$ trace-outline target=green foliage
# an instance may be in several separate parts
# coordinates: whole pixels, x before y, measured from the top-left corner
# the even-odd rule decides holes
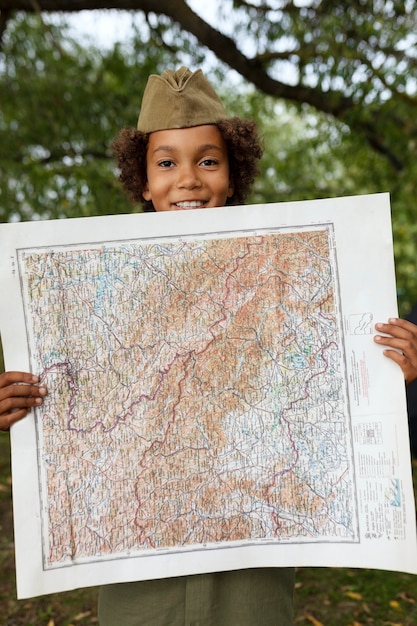
[[[166,55],[143,42],[141,49],[131,49],[127,55],[119,44],[107,52],[83,45],[70,38],[65,27],[51,24],[46,26],[35,17],[29,18],[20,16],[9,26],[4,47],[4,56],[0,68],[1,109],[0,116],[0,217],[1,221],[56,218],[132,211],[117,182],[110,146],[113,139],[122,126],[135,126],[141,97],[148,73],[159,71],[159,64],[164,64]]]
[[[150,73],[183,63],[196,67],[203,63],[206,51],[166,18],[149,25],[145,20],[128,43],[103,50],[75,41],[64,24],[45,24],[39,18],[19,15],[8,25],[0,66],[0,221],[57,218],[129,212],[135,210],[126,199],[118,182],[110,146],[120,127],[135,125],[145,82]],[[261,168],[261,175],[250,201],[255,202],[273,202],[386,191],[391,192],[400,310],[406,314],[417,295],[416,246],[417,239],[416,200],[417,162],[409,157],[415,150],[414,118],[408,115],[411,95],[387,99],[377,110],[371,98],[368,108],[362,109],[360,130],[353,131],[355,119],[349,127],[307,105],[295,105],[266,96],[239,80],[233,86],[224,67],[217,63],[210,75],[223,98],[230,113],[257,120],[265,139],[265,153]],[[401,162],[398,166],[380,150],[373,149],[367,139],[364,115],[371,119],[379,116],[385,144]],[[327,17],[321,16],[320,30],[328,23],[328,41],[330,47],[331,25],[336,26],[338,12],[334,6]],[[292,26],[307,32],[307,26],[293,17]],[[363,23],[362,29],[376,28],[375,24]],[[265,23],[263,37],[271,36]],[[399,83],[399,78],[391,77],[390,81]],[[277,22],[273,28],[282,28]]]
[[[408,86],[415,85],[415,54],[413,47],[416,41],[417,18],[414,0],[401,1],[367,0],[313,0],[303,2],[288,2],[282,1],[249,2],[245,0],[222,0],[224,18],[229,17],[228,22],[233,30],[231,35],[235,41],[244,38],[244,47],[256,50],[256,59],[263,65],[267,65],[271,75],[278,77],[285,83],[289,69],[292,76],[296,76],[298,84],[317,86],[330,97],[342,93],[358,102],[384,102],[392,93],[405,93]]]

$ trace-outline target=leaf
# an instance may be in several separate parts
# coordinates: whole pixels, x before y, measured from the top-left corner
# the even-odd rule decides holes
[[[312,626],[324,626],[322,622],[318,621],[313,615],[309,614],[305,614],[305,616],[304,617],[314,625]]]
[[[397,611],[398,611],[402,612],[402,608],[400,604],[397,600],[392,600],[389,602],[389,606],[393,609]]]
[[[86,617],[87,617],[91,615],[91,611],[86,611],[84,612],[79,613],[72,619],[76,622],[80,621]]]
[[[415,604],[415,602],[416,602],[414,598],[406,594],[406,592],[402,592],[397,595],[398,598],[407,602],[410,604]]]
[[[350,598],[350,599],[357,600],[357,601],[362,600],[362,595],[359,593],[351,591],[346,591],[344,595]]]

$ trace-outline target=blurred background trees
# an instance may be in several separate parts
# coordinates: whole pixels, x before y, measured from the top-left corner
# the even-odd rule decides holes
[[[210,3],[210,16],[201,1],[117,2],[118,7],[132,8],[132,25],[123,42],[96,45],[94,31],[86,42],[68,22],[68,14],[43,12],[51,8],[57,11],[88,7],[88,2],[0,0],[0,221],[60,218],[128,212],[138,209],[129,204],[119,186],[110,145],[121,126],[135,126],[144,85],[150,73],[185,64],[193,68],[202,66],[220,93],[230,113],[257,119],[265,138],[265,152],[261,176],[250,201],[274,202],[387,191],[391,194],[399,303],[404,315],[417,297],[417,159],[417,31],[415,2],[355,0],[349,3],[324,0],[253,2],[221,0]],[[111,6],[108,2],[93,2],[94,7]]]

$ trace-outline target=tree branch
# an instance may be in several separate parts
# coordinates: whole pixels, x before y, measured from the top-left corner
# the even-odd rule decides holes
[[[219,59],[235,70],[264,93],[274,97],[287,99],[297,103],[308,103],[317,108],[336,117],[340,117],[343,111],[352,107],[351,99],[338,92],[328,93],[324,100],[321,89],[300,85],[288,85],[270,77],[260,59],[246,57],[237,47],[233,39],[223,34],[207,23],[190,8],[184,0],[158,0],[158,4],[153,0],[120,0],[116,4],[115,0],[37,0],[37,4],[42,11],[52,11],[73,12],[88,9],[107,9],[116,8],[122,10],[138,10],[148,13],[167,16],[177,23],[185,30],[195,36],[200,43],[212,50]],[[30,12],[34,11],[33,0],[0,0],[0,10],[4,7],[13,5],[14,9]]]

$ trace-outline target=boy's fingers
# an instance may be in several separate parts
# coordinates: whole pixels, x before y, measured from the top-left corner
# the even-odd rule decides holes
[[[375,342],[387,348],[391,348],[391,350],[386,350],[384,353],[398,363],[403,367],[402,363],[409,362],[410,367],[417,368],[417,350],[413,342],[408,339],[402,339],[383,336],[375,336]],[[399,353],[395,351],[401,351]]]
[[[0,401],[0,415],[3,415],[15,409],[30,408],[28,407],[39,406],[43,401],[41,397],[28,396],[16,396],[8,397]]]
[[[28,384],[36,382],[38,378],[29,374],[23,374],[19,372],[9,372],[6,374],[1,375],[0,394],[0,430],[8,430],[12,424],[26,416],[32,407],[39,406],[43,403],[43,399],[47,394],[47,388],[33,384]]]
[[[0,389],[12,384],[17,383],[35,384],[39,382],[39,377],[32,374],[26,372],[12,371],[1,373],[0,378]]]
[[[417,339],[417,326],[409,321],[398,318],[392,318],[386,323],[379,323],[375,324],[375,328],[380,332],[391,335],[401,338],[405,338],[409,337],[415,340]]]
[[[384,334],[375,336],[375,341],[383,345],[399,349],[407,353],[417,353],[417,341],[416,326],[404,320],[398,320],[398,323],[392,324],[383,324],[379,323],[375,325],[376,330]]]
[[[13,424],[18,421],[25,417],[28,413],[28,409],[21,409],[0,417],[0,431],[8,431]]]
[[[47,391],[45,387],[40,387],[32,385],[24,384],[13,384],[0,389],[0,401],[7,398],[18,397],[42,397],[46,395]]]
[[[408,384],[414,381],[417,377],[417,370],[410,361],[407,357],[400,353],[396,350],[389,350],[384,350],[384,355],[399,365],[403,373],[406,383]]]

